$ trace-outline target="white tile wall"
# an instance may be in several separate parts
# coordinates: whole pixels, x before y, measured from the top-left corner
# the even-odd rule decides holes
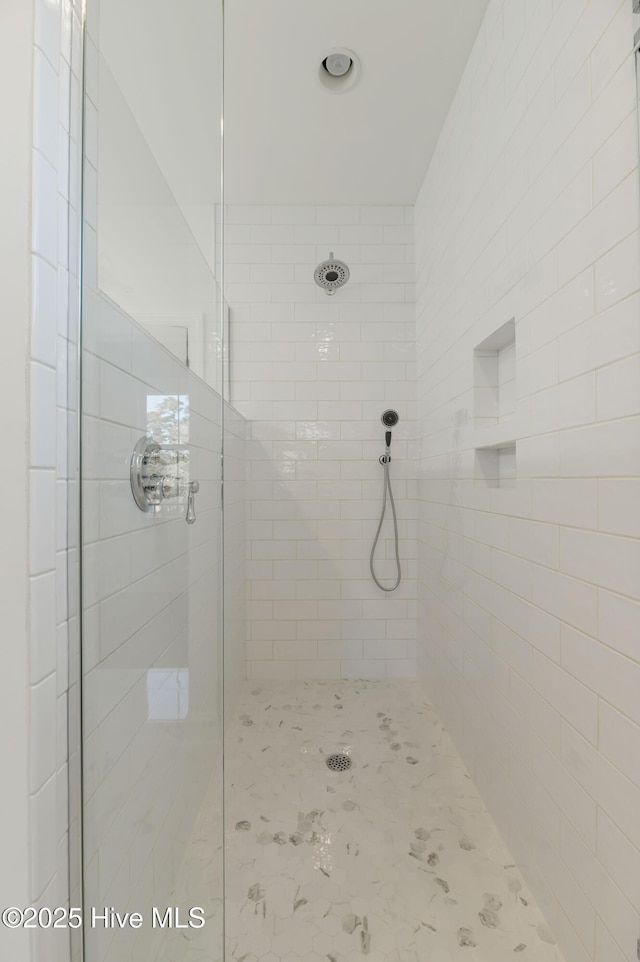
[[[413,208],[394,207],[233,207],[228,208],[225,232],[225,295],[231,307],[231,368],[232,402],[250,420],[247,450],[248,546],[248,672],[254,678],[382,677],[415,674],[415,518]],[[377,460],[385,445],[380,416],[388,406],[398,410],[401,420],[394,432],[391,471],[398,512],[403,581],[396,593],[385,595],[371,582],[368,558],[381,507],[382,469]],[[330,297],[314,284],[313,269],[332,252],[351,267],[350,283]],[[377,570],[383,579],[393,578],[392,529],[387,520],[377,555]]]
[[[564,944],[568,960],[635,960],[638,902],[635,889],[638,717],[629,687],[638,668],[637,524],[634,495],[638,474],[638,266],[637,145],[629,4],[620,0],[531,3],[494,0],[470,61],[418,203],[418,435],[422,444],[420,499],[420,659],[431,692]],[[248,658],[254,677],[402,674],[413,671],[416,559],[412,544],[413,291],[411,211],[388,208],[236,208],[227,213],[227,276],[233,313],[235,403],[250,418],[249,621]],[[33,490],[51,492],[56,528],[38,527],[31,562],[33,720],[55,687],[59,716],[64,719],[69,677],[67,605],[53,590],[75,520],[67,508],[66,440],[45,409],[74,407],[66,370],[74,371],[74,248],[76,195],[78,117],[65,113],[68,84],[79,106],[79,16],[69,2],[36,2],[34,168],[32,388],[43,418],[32,421]],[[519,451],[517,491],[477,491],[468,459],[472,347],[515,314],[519,328],[518,379],[533,403]],[[32,768],[33,900],[66,901],[66,735],[63,724],[52,755],[50,732],[34,738]],[[387,405],[401,413],[392,468],[400,504],[405,584],[400,597],[378,599],[368,582],[367,557],[379,500],[379,413]],[[351,284],[332,300],[313,287],[311,268],[332,249],[353,267]],[[101,521],[105,536],[122,536],[117,498],[106,480]],[[131,351],[116,334],[100,363],[127,368]],[[241,518],[233,490],[231,557],[238,574]],[[63,107],[56,126],[46,105],[56,75]],[[242,603],[239,573],[231,618],[238,625]],[[576,604],[551,610],[554,595],[566,605],[569,586]],[[47,946],[35,941],[33,958],[49,958]],[[238,677],[242,639],[232,651]],[[240,420],[228,433],[238,442],[243,432]],[[388,537],[381,570],[388,570]]]
[[[169,905],[179,866],[207,785],[221,760],[222,708],[221,485],[221,403],[218,396],[106,298],[86,291],[83,319],[85,378],[95,381],[94,412],[83,412],[83,488],[84,492],[83,587],[84,753],[85,822],[84,851],[87,905],[117,904],[137,912],[154,905]],[[185,409],[179,420],[179,435],[189,448],[189,477],[201,482],[195,503],[197,520],[193,526],[185,524],[186,500],[164,503],[157,514],[141,512],[132,499],[128,466],[135,441],[145,435],[161,438],[148,411],[160,396],[182,399]],[[227,552],[230,574],[229,676],[236,680],[244,652],[237,645],[242,590],[241,517],[230,526]],[[164,935],[149,929],[133,941],[116,937],[108,943],[94,930],[86,936],[90,956],[108,961],[151,957],[154,943]],[[238,415],[229,425],[229,438],[241,444],[243,425]],[[145,355],[144,379],[134,358]],[[218,936],[212,924],[212,945]]]
[[[84,828],[85,899],[88,905],[117,904],[147,914],[152,905],[171,905],[180,866],[204,795],[212,776],[221,793],[222,711],[222,554],[221,469],[223,404],[218,394],[161,345],[130,316],[129,304],[118,306],[97,288],[95,233],[85,223],[83,334],[83,543]],[[201,483],[195,499],[196,523],[185,524],[186,498],[164,503],[156,514],[139,511],[131,495],[129,465],[134,444],[144,435],[189,445],[189,477]],[[225,558],[228,566],[226,663],[230,700],[244,665],[244,634],[239,631],[244,599],[243,486],[233,482],[243,458],[244,421],[229,407],[225,442],[229,455],[230,489]],[[94,928],[84,935],[87,955],[105,962],[156,957],[166,933],[148,928],[132,933],[106,934]],[[87,41],[88,143],[84,161],[88,183],[97,181],[97,136],[104,77],[98,72],[97,23],[91,24]],[[153,410],[161,399],[180,400],[181,412],[174,420],[171,437],[163,437]],[[86,222],[96,225],[95,190],[84,195]],[[166,206],[179,238],[185,229],[170,195]],[[214,314],[217,292],[211,274],[207,273],[207,307]],[[210,919],[208,936],[212,947],[222,944],[220,928]],[[213,860],[221,856],[220,839],[211,838]],[[184,283],[184,264],[178,256],[178,273]],[[157,269],[157,248],[147,265]]]
[[[640,781],[640,720],[636,697],[640,680],[640,532],[637,507],[640,406],[638,147],[631,5],[623,0],[561,0],[539,3],[492,0],[417,203],[417,433],[420,438],[418,659],[420,673],[548,917],[569,962],[637,959]],[[517,478],[515,489],[482,488],[473,479],[473,347],[516,316]]]
[[[74,786],[79,785],[77,710],[78,689],[77,534],[77,358],[80,191],[79,172],[82,67],[81,30],[82,3],[71,0],[35,0],[33,98],[33,184],[31,277],[30,398],[30,559],[31,708],[30,809],[32,848],[30,897],[33,904],[54,905],[78,904],[80,883],[78,807]],[[79,938],[58,932],[31,941],[31,959],[63,962],[79,954]]]
[[[246,442],[247,424],[242,415],[229,405],[225,403],[224,414],[224,510],[223,514],[224,534],[224,681],[225,715],[233,711],[239,689],[246,676],[247,643],[246,638],[246,603],[247,588],[245,578],[246,548]]]

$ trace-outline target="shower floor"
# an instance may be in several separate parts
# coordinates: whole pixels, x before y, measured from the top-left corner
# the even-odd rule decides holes
[[[433,709],[426,703],[417,681],[250,683],[243,693],[226,737],[225,758],[227,848],[226,869],[226,962],[501,962],[518,958],[535,962],[562,962],[562,957],[458,755]],[[350,753],[354,766],[347,772],[330,772],[324,756],[341,750]]]

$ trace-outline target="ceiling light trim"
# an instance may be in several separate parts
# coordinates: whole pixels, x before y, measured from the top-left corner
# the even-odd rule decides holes
[[[360,78],[361,74],[361,67],[359,59],[353,51],[347,48],[339,47],[333,47],[322,54],[319,60],[318,73],[318,80],[325,90],[331,93],[343,93],[353,88]],[[342,76],[335,76],[330,73],[325,65],[325,60],[333,55],[340,55],[348,57],[351,61],[351,66]]]

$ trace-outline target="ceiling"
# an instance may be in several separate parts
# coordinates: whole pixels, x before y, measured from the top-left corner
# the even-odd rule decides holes
[[[414,202],[489,0],[227,0],[225,7],[225,195],[230,204],[410,204]],[[361,63],[361,78],[350,91],[330,93],[318,81],[318,66],[333,46],[354,50]]]
[[[234,204],[413,204],[489,0],[230,0],[226,0],[224,12],[225,74],[225,201]],[[220,165],[221,0],[111,0],[101,5],[101,50],[165,181],[183,210],[219,203]],[[332,94],[319,83],[318,70],[322,58],[335,46],[353,50],[361,62],[361,75],[352,90]]]

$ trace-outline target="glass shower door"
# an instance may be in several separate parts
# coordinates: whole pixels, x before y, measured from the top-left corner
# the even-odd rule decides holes
[[[191,0],[186,13],[181,1],[88,0],[85,46],[82,361],[82,687],[84,962],[152,962],[223,959],[222,730],[222,521],[221,490],[223,317],[219,259],[222,32],[222,0]]]

